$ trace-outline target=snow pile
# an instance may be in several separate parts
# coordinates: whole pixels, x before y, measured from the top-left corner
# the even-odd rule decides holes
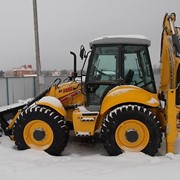
[[[30,149],[23,151],[19,151],[14,147],[14,142],[4,135],[0,139],[0,178],[3,180],[18,180],[22,179],[31,180],[38,179],[47,180],[51,179],[56,180],[64,179],[68,180],[75,179],[101,179],[105,180],[116,179],[130,180],[134,179],[141,180],[150,180],[154,179],[173,180],[178,178],[177,170],[180,165],[180,136],[179,136],[175,145],[175,154],[165,152],[166,147],[164,139],[160,150],[158,156],[153,157],[140,153],[127,152],[116,157],[108,156],[101,143],[97,141],[89,141],[89,143],[81,141],[71,134],[69,142],[64,152],[59,157],[51,156],[43,151]],[[89,111],[84,106],[80,106],[79,110],[84,113]],[[44,99],[43,101],[53,103],[55,106],[55,101],[51,99]],[[60,107],[60,104],[56,105]]]
[[[56,98],[51,96],[46,96],[42,98],[38,101],[41,102],[43,102],[51,104],[55,106],[55,107],[62,108],[63,106],[61,102]]]
[[[23,105],[25,105],[33,99],[31,98],[24,100],[19,100],[17,101],[19,102],[8,105],[4,106],[0,106],[0,112],[6,111],[12,109],[20,107]]]
[[[79,111],[82,112],[90,112],[83,106],[78,106]]]
[[[160,102],[156,99],[151,97],[152,98],[148,101],[147,102],[147,103],[152,104],[158,104]]]
[[[87,144],[77,140],[74,136],[71,136],[70,140],[67,147],[61,156],[57,157],[51,156],[46,153],[42,151],[29,149],[24,151],[19,151],[14,148],[14,142],[7,137],[3,135],[0,139],[1,142],[0,147],[0,178],[3,180],[17,180],[24,179],[28,180],[39,179],[47,180],[51,179],[56,180],[64,179],[68,180],[75,179],[100,179],[107,180],[114,179],[133,180],[131,179],[144,180],[160,179],[169,180],[169,179],[173,180],[178,178],[177,170],[180,165],[180,154],[175,155],[171,153],[165,154],[165,146],[164,141],[160,150],[160,155],[153,157],[146,155],[142,153],[129,153],[127,152],[118,156],[114,157],[107,156],[106,152],[100,143],[91,143]],[[180,153],[180,137],[179,137],[176,144],[176,153]]]

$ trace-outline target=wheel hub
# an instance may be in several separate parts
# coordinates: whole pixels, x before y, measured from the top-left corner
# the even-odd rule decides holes
[[[43,129],[36,129],[33,134],[34,139],[38,141],[42,141],[45,137],[45,133]]]
[[[136,130],[132,129],[130,129],[126,131],[125,136],[128,141],[132,143],[137,141],[139,136]]]
[[[121,123],[117,128],[115,134],[115,139],[117,144],[122,150],[127,151],[137,152],[143,150],[147,145],[149,141],[149,132],[145,124],[137,120],[131,119],[130,119]]]
[[[32,120],[26,125],[23,132],[23,136],[24,140],[29,147],[32,148],[37,149],[44,150],[48,149],[51,145],[53,141],[54,137],[52,129],[49,124],[41,120]]]

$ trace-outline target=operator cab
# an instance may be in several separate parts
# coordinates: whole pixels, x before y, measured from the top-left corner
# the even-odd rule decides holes
[[[134,85],[156,94],[156,88],[151,64],[148,49],[150,45],[150,41],[146,38],[142,36],[114,36],[112,37],[105,37],[96,39],[89,44],[92,50],[89,60],[86,77],[86,81],[85,85],[87,102],[87,107],[99,107],[108,91],[109,91],[116,86],[123,85]]]

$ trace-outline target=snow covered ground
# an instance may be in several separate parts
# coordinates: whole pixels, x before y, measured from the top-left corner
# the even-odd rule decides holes
[[[78,140],[71,136],[69,143],[62,155],[58,157],[51,156],[46,153],[42,151],[35,150],[29,149],[30,150],[20,151],[16,150],[14,146],[14,142],[10,140],[7,136],[3,135],[0,139],[1,142],[0,147],[0,179],[3,180],[22,180],[20,179],[33,180],[39,179],[44,180],[60,180],[81,179],[116,180],[117,178],[123,180],[130,180],[134,179],[141,180],[156,180],[160,179],[167,180],[173,180],[178,178],[178,174],[180,165],[180,144],[180,135],[177,141],[175,148],[176,153],[174,154],[170,153],[166,154],[165,151],[165,144],[163,141],[160,151],[159,155],[154,157],[149,156],[142,153],[125,153],[121,155],[114,157],[107,156],[101,144],[97,142],[98,143],[86,143]]]

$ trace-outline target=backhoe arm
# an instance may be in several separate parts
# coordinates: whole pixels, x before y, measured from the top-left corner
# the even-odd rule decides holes
[[[164,18],[162,35],[161,42],[161,57],[160,61],[161,65],[161,77],[160,82],[159,93],[164,96],[166,96],[167,90],[171,88],[172,89],[176,89],[177,86],[180,82],[180,69],[179,65],[180,61],[180,47],[179,34],[179,30],[175,25],[176,17],[175,13],[169,14],[171,15],[166,14]],[[176,97],[176,101],[180,106],[180,98],[178,94],[180,94],[179,92]]]
[[[176,17],[175,13],[169,14],[171,15],[166,14],[164,18],[162,35],[161,44],[161,57],[160,61],[161,65],[161,75],[159,91],[159,99],[165,101],[165,108],[163,108],[164,113],[165,117],[166,131],[166,142],[167,152],[171,152],[174,153],[174,146],[178,133],[179,129],[177,127],[177,118],[180,112],[180,86],[179,88],[180,82],[180,49],[179,34],[179,30],[175,25]]]

